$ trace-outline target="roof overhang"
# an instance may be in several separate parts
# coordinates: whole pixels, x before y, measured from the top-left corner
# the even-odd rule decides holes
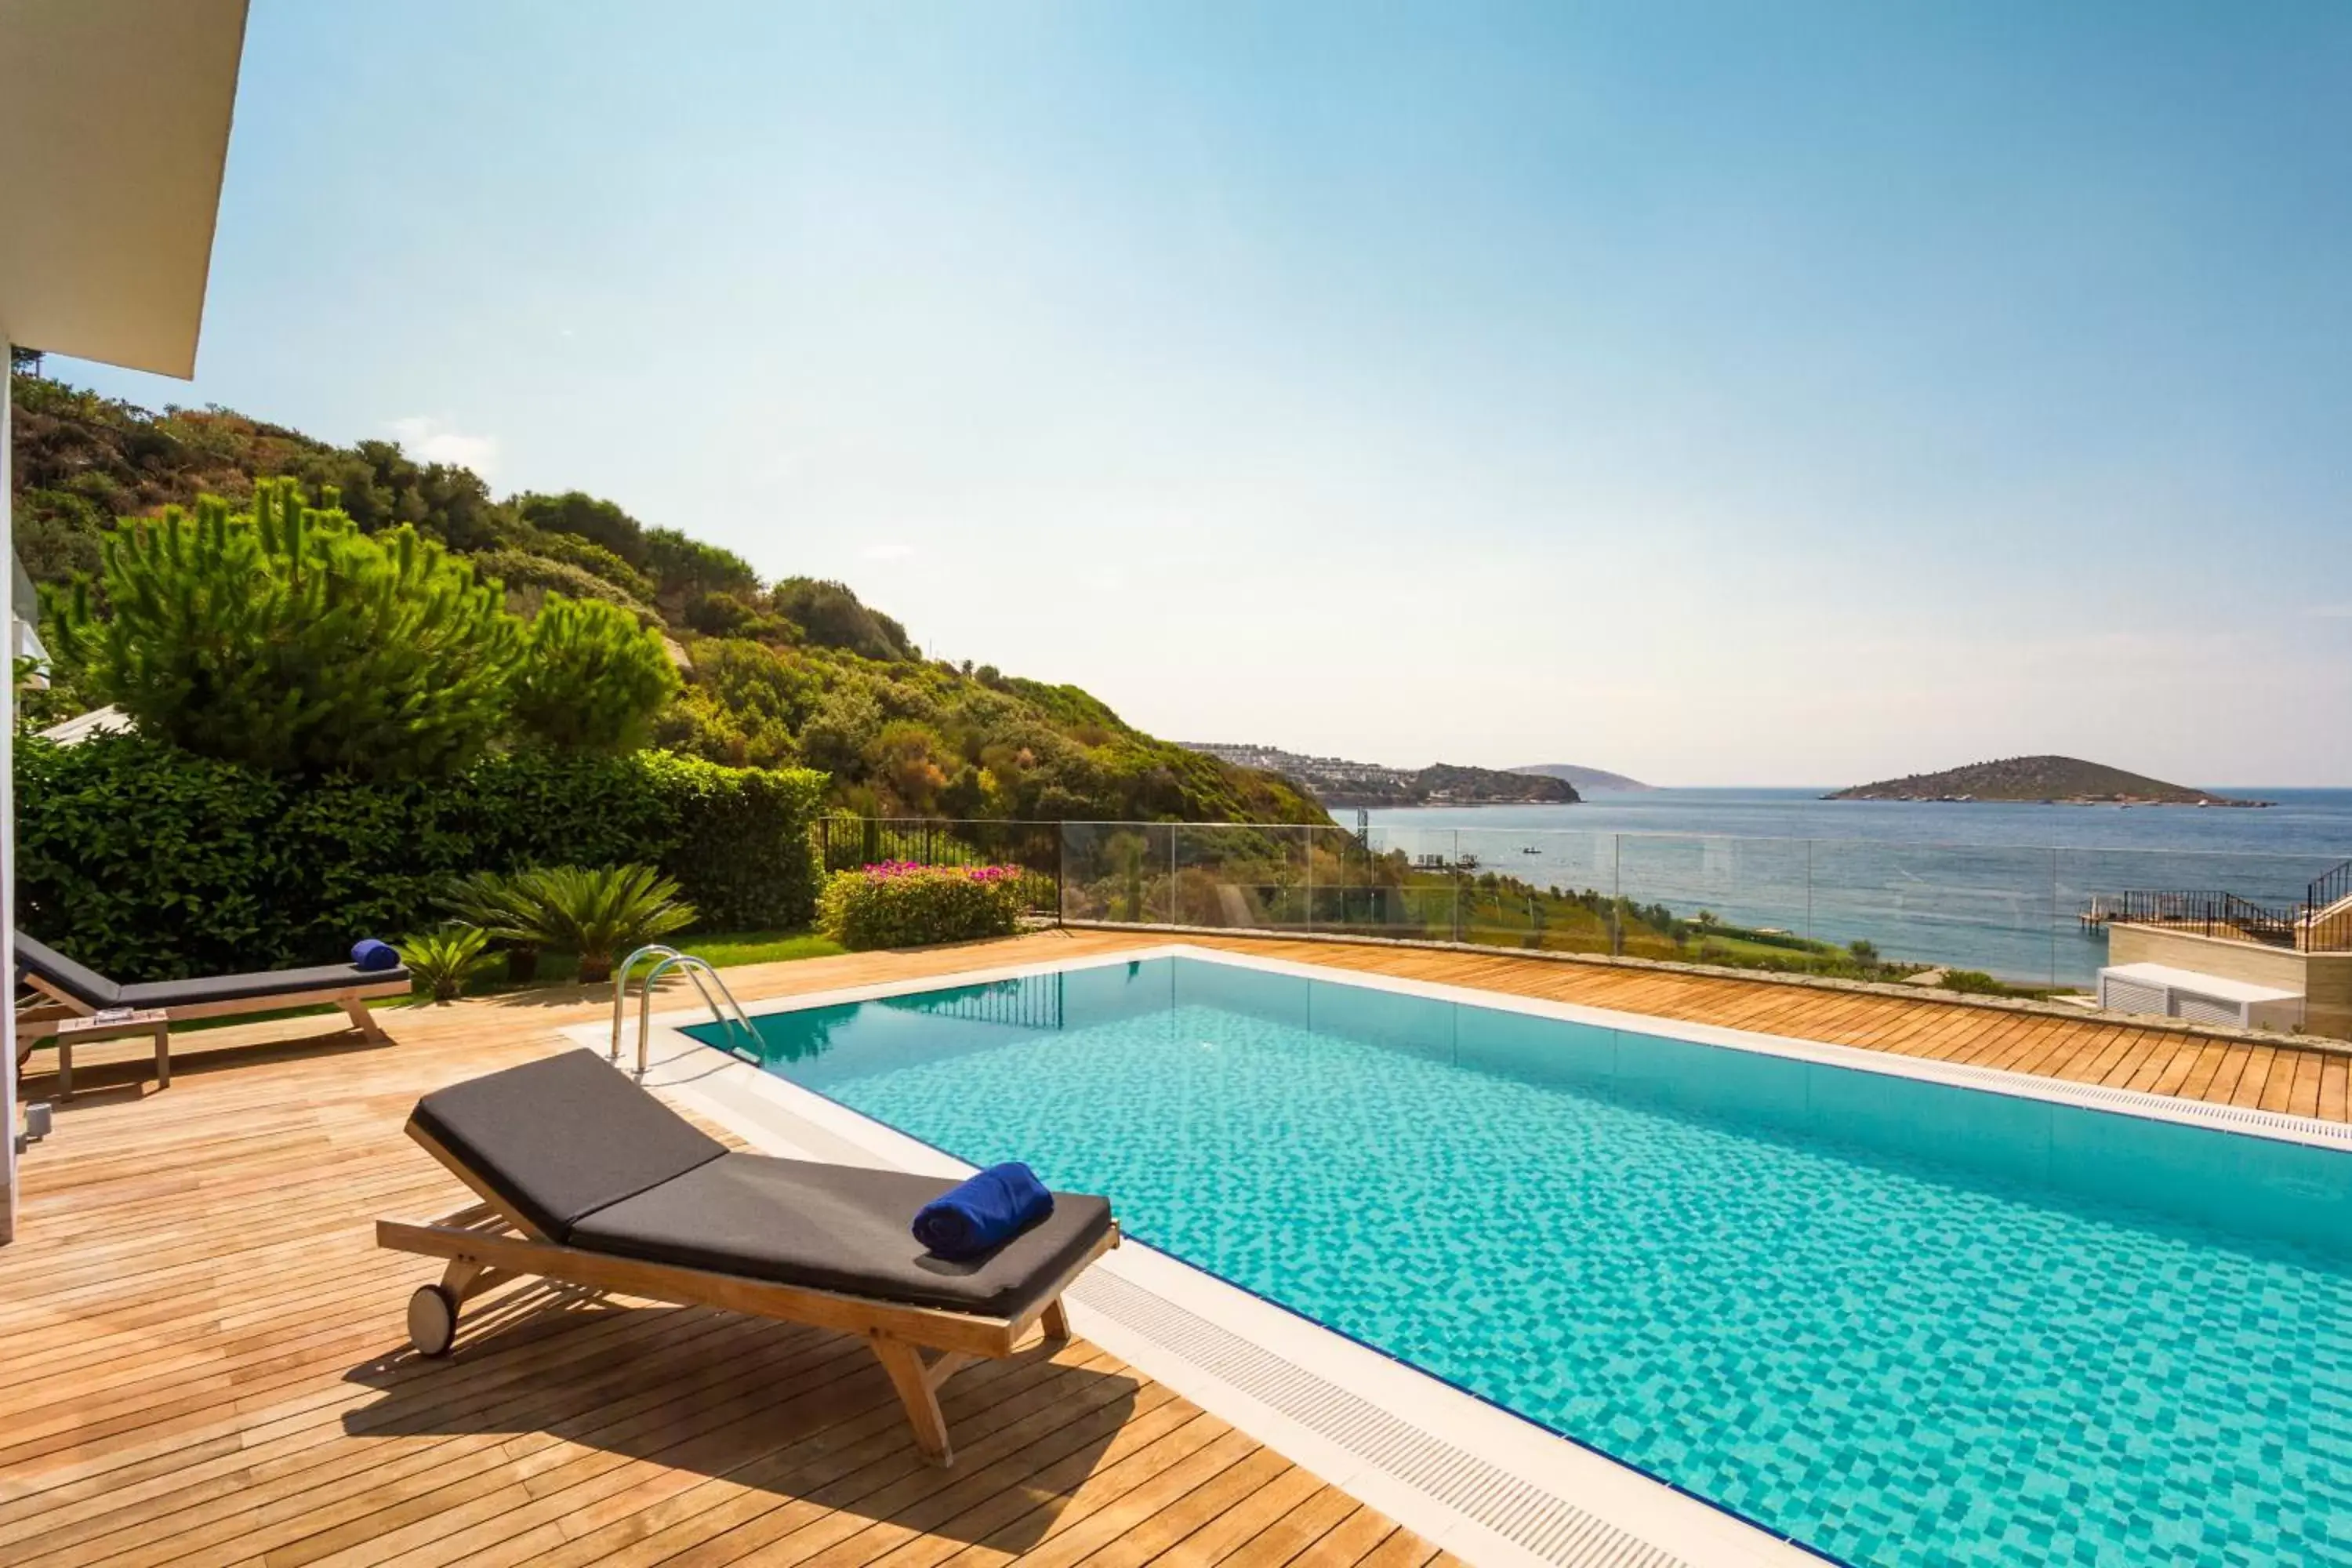
[[[0,332],[18,344],[183,378],[192,376],[246,22],[247,0],[0,0]]]

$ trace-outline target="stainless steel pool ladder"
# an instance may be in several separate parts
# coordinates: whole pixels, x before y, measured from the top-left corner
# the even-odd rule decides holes
[[[614,1007],[610,1060],[619,1062],[623,1037],[625,1003],[629,975],[641,960],[651,960],[641,982],[635,1074],[642,1081],[648,1066],[651,1001],[656,983],[665,973],[674,969],[685,974],[696,986],[713,1019],[726,1033],[726,1048],[735,1052],[734,1034],[740,1027],[752,1056],[757,1056],[758,1031],[713,965],[700,957],[661,944],[649,944],[632,952],[614,971]]]

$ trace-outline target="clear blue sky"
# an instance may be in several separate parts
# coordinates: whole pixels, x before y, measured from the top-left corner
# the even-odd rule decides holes
[[[1087,686],[1150,730],[1412,763],[1575,761],[1685,784],[1839,782],[2049,749],[2210,784],[2352,781],[2352,5],[2130,4],[1329,5],[316,5],[256,0],[194,386],[65,363],[58,372],[141,401],[219,402],[338,440],[388,435],[484,466],[497,489],[583,488],[743,553],[766,572],[842,576],[940,653]]]

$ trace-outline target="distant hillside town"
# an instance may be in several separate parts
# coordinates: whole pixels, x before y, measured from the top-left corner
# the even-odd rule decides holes
[[[1178,742],[1186,748],[1239,766],[1278,774],[1302,787],[1326,807],[1390,807],[1423,805],[1571,804],[1581,799],[1573,784],[1555,777],[1442,763],[1413,771],[1333,757],[1310,756],[1257,743]]]

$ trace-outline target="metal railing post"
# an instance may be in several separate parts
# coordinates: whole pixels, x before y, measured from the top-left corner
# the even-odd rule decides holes
[[[1463,940],[1462,906],[1464,879],[1460,860],[1459,831],[1455,830],[1449,835],[1453,850],[1450,856],[1449,877],[1453,886],[1452,940],[1458,945]]]
[[[1805,900],[1805,922],[1804,934],[1809,942],[1814,939],[1813,840],[1804,839],[1806,865]]]
[[[2051,851],[2051,891],[2049,915],[2050,984],[2053,989],[2058,985],[2057,972],[2059,961],[2058,920],[2061,869],[2058,847],[2053,846]]]
[[[1622,888],[1622,834],[1612,834],[1612,865],[1610,917],[1611,952],[1612,957],[1622,956],[1622,919],[1623,899]]]
[[[1311,934],[1315,929],[1313,847],[1314,827],[1310,823],[1303,827],[1305,838],[1304,882],[1304,924],[1306,931]]]

